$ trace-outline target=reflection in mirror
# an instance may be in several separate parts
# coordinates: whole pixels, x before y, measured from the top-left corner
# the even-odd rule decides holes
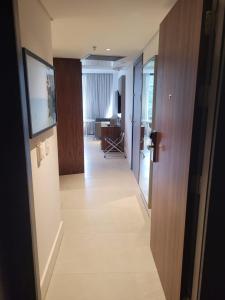
[[[139,184],[142,191],[144,197],[150,208],[151,196],[151,164],[152,166],[151,160],[152,152],[149,146],[151,145],[150,134],[152,130],[153,116],[153,111],[155,92],[155,72],[156,58],[154,57],[144,66],[143,71],[143,81],[142,104],[141,127],[141,137],[140,160],[140,169]]]

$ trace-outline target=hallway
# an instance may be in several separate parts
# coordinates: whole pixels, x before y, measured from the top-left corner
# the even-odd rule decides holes
[[[150,250],[149,241],[149,217],[143,205],[138,187],[133,175],[129,169],[127,161],[123,159],[104,159],[98,142],[88,138],[85,142],[85,165],[86,171],[85,175],[62,176],[60,180],[62,205],[62,214],[64,222],[64,235],[57,261],[47,295],[46,300],[150,300],[161,300],[165,299]]]

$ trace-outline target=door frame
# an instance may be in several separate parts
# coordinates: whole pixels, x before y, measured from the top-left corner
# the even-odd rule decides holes
[[[153,99],[152,108],[153,106],[152,113],[152,130],[154,130],[155,124],[155,118],[156,100],[156,94],[157,76],[157,68],[158,60],[158,56],[157,54],[148,59],[147,61],[144,65],[143,63],[143,69],[144,71],[144,67],[152,61],[156,62],[155,63],[154,68],[154,84],[153,95]],[[150,192],[150,188],[152,183],[151,180],[152,176],[151,167],[152,162],[150,160],[149,177],[149,189],[148,194],[147,205],[148,209],[151,209],[151,203]],[[143,82],[142,84],[142,101],[143,99]],[[143,102],[141,102],[141,118],[142,116],[142,106]],[[144,196],[141,190],[143,198]],[[140,174],[139,176],[139,181],[140,179]],[[146,201],[143,202],[146,204]],[[139,187],[140,185],[138,181]],[[140,171],[140,166],[139,168]],[[139,164],[140,165],[140,161]]]
[[[156,130],[155,123],[156,110],[157,94],[157,82],[158,64],[158,54],[154,56],[155,60],[155,71],[154,86],[154,90],[153,107],[153,111],[152,126],[152,130]],[[152,163],[152,167],[151,172],[152,174],[150,174],[151,178],[151,181],[149,184],[149,187],[151,182],[151,197],[148,202],[148,207],[150,210],[152,206],[152,188],[153,172],[153,161]],[[149,193],[150,195],[150,190]]]
[[[142,66],[143,64],[143,53],[141,53],[135,61],[133,67],[133,93],[132,114],[132,138],[131,155],[131,170],[133,170],[133,156],[134,140],[134,99],[135,93],[134,95],[135,78],[135,67],[142,59]],[[143,82],[143,78],[142,80],[141,95],[141,99],[142,97]],[[142,77],[143,75],[143,66],[142,68]],[[141,113],[140,115],[140,121],[141,119]],[[139,174],[138,176],[138,182],[139,180]],[[140,173],[140,169],[139,167],[139,171]]]
[[[189,177],[188,201],[187,214],[192,211],[191,219],[186,224],[184,255],[182,286],[182,292],[181,297],[188,295],[188,299],[195,300],[205,300],[202,296],[202,291],[206,290],[202,286],[202,278],[204,262],[205,244],[208,218],[209,200],[209,195],[211,176],[211,166],[214,138],[215,133],[214,128],[216,120],[216,115],[218,84],[221,60],[222,38],[224,22],[225,4],[225,0],[205,0],[204,5],[203,30],[206,31],[202,34],[201,47],[201,59],[199,63],[199,78],[197,94],[197,101],[195,111],[194,129],[193,134],[191,160],[191,165]],[[192,204],[197,202],[197,206]],[[187,253],[190,254],[188,259]],[[209,62],[206,65],[205,61]],[[188,226],[190,229],[188,233]]]
[[[213,132],[213,138],[211,146],[212,150],[212,155],[210,161],[210,168],[208,190],[206,202],[207,202],[206,213],[206,220],[203,238],[203,250],[201,270],[199,297],[198,299],[205,300],[210,300],[212,296],[216,299],[224,299],[225,295],[224,281],[225,271],[224,255],[225,247],[224,241],[225,217],[224,219],[225,204],[224,200],[225,186],[223,182],[225,174],[225,166],[224,159],[222,158],[225,152],[224,131],[225,99],[225,43],[223,43],[222,65],[218,89],[217,105],[216,109],[215,124]],[[224,40],[225,35],[223,37]]]
[[[4,40],[4,45],[1,49],[2,59],[1,71],[4,79],[0,81],[2,99],[1,108],[4,113],[1,119],[1,137],[4,142],[1,148],[1,161],[2,183],[1,190],[4,200],[0,202],[0,298],[4,300],[7,299],[25,299],[36,300],[41,299],[36,235],[32,178],[29,136],[28,118],[24,78],[24,71],[20,39],[18,15],[18,5],[16,0],[0,2],[0,34],[1,40]],[[7,119],[3,117],[8,115]]]
[[[222,242],[217,237],[221,228],[225,226],[225,218],[218,219],[219,212],[225,210],[224,204],[219,201],[219,198],[215,191],[220,191],[221,195],[225,192],[224,187],[219,181],[214,180],[217,175],[216,171],[224,175],[225,167],[221,161],[219,168],[217,158],[221,153],[221,150],[224,150],[224,142],[216,136],[220,133],[220,129],[223,125],[219,116],[219,111],[225,113],[224,103],[222,103],[222,92],[224,88],[223,83],[225,76],[225,45],[224,41],[225,33],[225,0],[212,0],[211,5],[214,21],[209,39],[209,56],[208,79],[206,103],[208,110],[208,114],[205,143],[205,148],[202,153],[203,159],[203,165],[201,183],[199,187],[200,195],[200,202],[197,232],[197,237],[195,257],[193,285],[192,296],[191,300],[203,300],[210,299],[212,289],[216,300],[215,291],[218,293],[218,283],[220,283],[219,290],[221,300],[225,297],[225,291],[222,279],[225,275],[225,265],[221,263],[223,260]],[[219,252],[215,244],[215,240],[221,244]],[[215,259],[221,268],[216,269]]]
[[[158,54],[156,54],[150,58],[143,66],[143,68],[150,62],[154,60],[155,61],[155,65],[154,70],[155,71],[154,80],[153,103],[153,110],[152,117],[153,115],[152,122],[152,127],[156,126],[155,125],[155,117],[156,101],[157,96],[156,94],[157,78],[157,74],[158,58]]]

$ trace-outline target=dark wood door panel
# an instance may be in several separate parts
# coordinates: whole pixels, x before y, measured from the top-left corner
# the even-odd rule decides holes
[[[155,129],[159,132],[158,139],[158,162],[154,164],[153,171],[152,203],[151,246],[154,257],[167,300],[176,300],[180,299],[184,241],[187,197],[188,182],[190,161],[190,154],[192,139],[192,131],[195,101],[200,43],[201,31],[201,25],[203,6],[203,0],[179,0],[160,26],[160,35],[157,78],[157,84],[155,125]]]
[[[56,87],[57,99],[58,121],[57,131],[58,133],[59,168],[60,175],[75,174],[84,172],[84,157],[83,134],[83,119],[82,96],[82,79],[81,64],[80,60],[76,59],[54,58],[54,64],[56,71]]]

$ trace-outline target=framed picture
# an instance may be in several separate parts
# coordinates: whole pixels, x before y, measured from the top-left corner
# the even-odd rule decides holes
[[[29,122],[30,138],[32,138],[56,125],[57,120],[56,103],[55,80],[55,76],[54,67],[27,49],[23,48],[23,52],[25,71],[25,77],[26,91],[28,110],[29,118]]]

